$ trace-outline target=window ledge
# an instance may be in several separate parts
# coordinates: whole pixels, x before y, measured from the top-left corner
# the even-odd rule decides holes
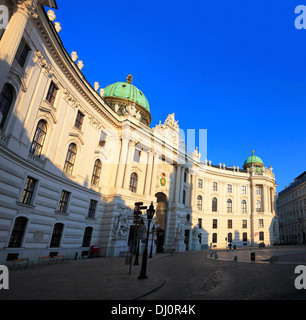
[[[55,210],[55,213],[59,215],[66,216],[70,215],[69,214],[68,212],[62,212]]]
[[[84,218],[87,220],[92,221],[96,221],[97,219],[98,218],[86,217]]]
[[[40,157],[33,155],[30,153],[28,155],[28,160],[33,163],[38,165],[43,168],[45,167],[45,163],[46,163],[45,159],[42,158],[45,156]]]
[[[23,207],[30,208],[35,208],[35,205],[26,204],[18,201],[16,201],[16,204]]]

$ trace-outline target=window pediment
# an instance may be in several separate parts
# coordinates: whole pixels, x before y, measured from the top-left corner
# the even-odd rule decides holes
[[[39,112],[45,114],[50,119],[53,124],[55,124],[57,123],[57,119],[54,112],[54,107],[45,100],[44,100],[39,108]]]
[[[75,130],[73,130],[69,132],[69,136],[72,137],[77,138],[82,145],[84,145],[84,143],[85,143],[83,138],[82,137],[80,133]]]

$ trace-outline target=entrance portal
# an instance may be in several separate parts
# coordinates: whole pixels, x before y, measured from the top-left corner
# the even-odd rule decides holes
[[[163,250],[165,239],[165,235],[166,223],[168,208],[168,201],[166,195],[160,192],[155,195],[157,199],[156,214],[156,226],[157,224],[156,233],[156,251],[158,252],[162,252]]]

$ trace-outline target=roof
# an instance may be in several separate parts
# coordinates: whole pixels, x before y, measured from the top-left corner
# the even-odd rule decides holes
[[[131,84],[131,76],[128,76],[128,81],[126,82],[117,82],[104,88],[105,93],[104,93],[103,97],[114,97],[126,99],[128,100],[136,103],[142,107],[150,113],[150,109],[148,101],[143,92],[138,89],[138,88]]]
[[[252,151],[252,155],[248,157],[245,161],[243,166],[244,168],[249,165],[253,164],[261,166],[264,166],[263,161],[257,156],[255,156],[254,151],[253,149]]]

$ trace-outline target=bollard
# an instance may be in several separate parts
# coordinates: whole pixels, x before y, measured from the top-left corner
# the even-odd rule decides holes
[[[128,252],[125,259],[125,264],[128,265],[130,264],[131,255],[129,251]]]
[[[218,259],[218,255],[216,253],[215,255],[215,259]]]
[[[255,261],[255,252],[251,252],[251,261]]]
[[[238,261],[238,257],[236,256],[234,256],[234,261]]]

